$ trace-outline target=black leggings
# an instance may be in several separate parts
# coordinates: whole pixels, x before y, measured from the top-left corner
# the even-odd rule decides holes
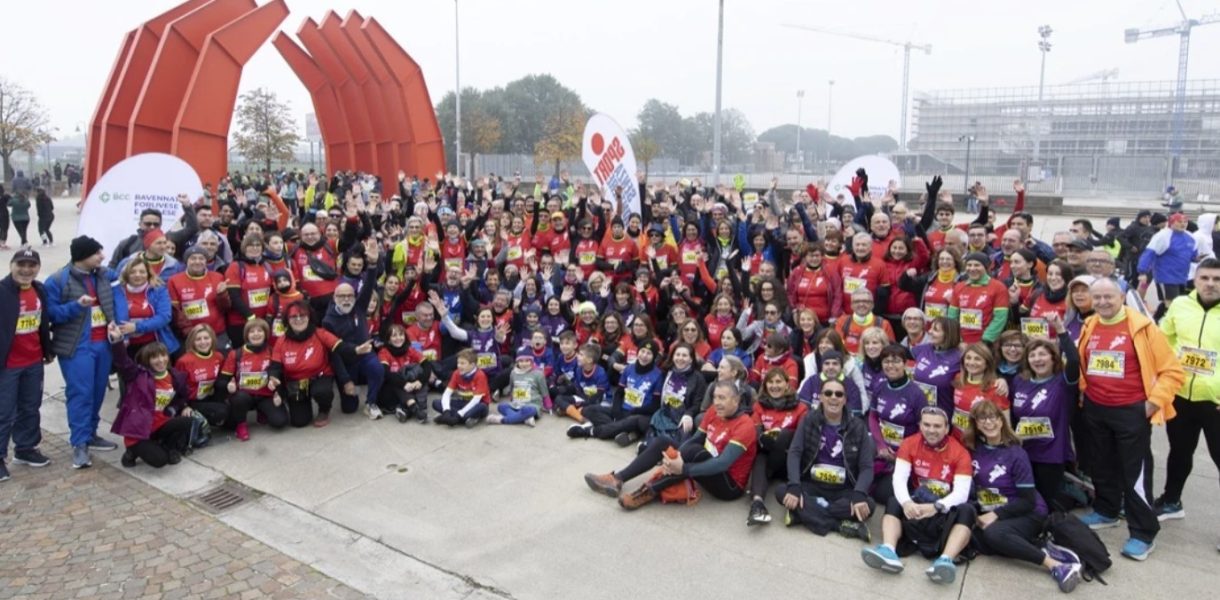
[[[17,231],[20,239],[20,244],[23,246],[27,244],[27,233],[29,224],[29,220],[21,221],[14,220],[12,222],[14,227]]]
[[[53,235],[51,230],[51,226],[54,220],[53,218],[43,219],[41,216],[38,221],[38,230],[40,237],[44,239],[47,243],[53,243]]]
[[[998,555],[1017,559],[1037,565],[1041,565],[1046,555],[1035,543],[1043,529],[1045,516],[1031,513],[1021,516],[997,520],[985,528],[975,527],[972,533],[972,538],[977,549],[984,554]]]
[[[611,419],[610,414],[610,409],[598,406],[585,408],[581,413],[584,418],[594,425],[591,434],[598,439],[614,439],[619,433],[628,432],[633,432],[641,436],[645,435],[649,431],[651,417],[646,415],[630,415],[617,419]]]
[[[163,468],[169,461],[169,453],[182,453],[188,447],[193,418],[188,417],[175,417],[166,422],[159,428],[151,434],[149,439],[140,441],[130,447],[126,450],[153,468]]]
[[[1207,401],[1194,402],[1175,396],[1174,405],[1178,415],[1166,424],[1169,446],[1164,493],[1164,500],[1171,502],[1179,502],[1185,483],[1193,468],[1193,458],[1201,432],[1206,440],[1210,456],[1214,463],[1220,468],[1220,411],[1215,403]]]
[[[1062,492],[1066,468],[1065,464],[1041,463],[1031,463],[1036,489],[1038,493],[1052,509],[1063,510],[1057,500]]]
[[[797,510],[791,512],[794,523],[804,524],[812,533],[823,536],[836,529],[842,520],[857,520],[851,509],[853,502],[866,502],[871,516],[876,506],[872,499],[857,493],[852,488],[830,489],[809,480],[802,480],[800,484],[802,504]],[[776,499],[782,504],[787,491],[786,486],[781,486],[776,493]],[[824,507],[817,499],[822,499],[827,503]]]
[[[281,429],[289,425],[290,419],[286,403],[282,401],[279,406],[274,405],[275,396],[262,396],[256,397],[245,391],[239,391],[228,397],[228,404],[233,425],[247,421],[249,411],[254,408],[266,418],[268,426],[274,429]]]
[[[758,438],[758,449],[753,465],[749,482],[749,491],[752,497],[765,497],[766,490],[771,479],[781,475],[786,471],[788,449],[793,437],[794,431],[787,429],[783,429],[774,437],[763,435]]]
[[[659,464],[665,451],[677,446],[684,461],[692,464],[708,460],[713,457],[700,444],[689,442],[678,447],[671,438],[663,436],[654,440],[626,467],[614,473],[622,481],[627,481],[643,474]],[[693,478],[709,495],[721,500],[736,500],[743,496],[744,492],[729,476],[727,471]],[[658,493],[665,488],[681,483],[686,478],[679,475],[668,475],[645,484]]]
[[[323,376],[308,381],[306,389],[301,389],[298,381],[287,380],[277,390],[287,408],[291,425],[298,428],[308,426],[314,419],[313,403],[317,402],[319,415],[329,414],[333,403],[335,382],[334,376]]]
[[[962,525],[970,529],[974,527],[977,513],[974,507],[969,504],[961,504],[951,508],[948,513],[939,513],[927,518],[916,520],[908,519],[896,497],[890,497],[886,507],[886,515],[897,517],[902,523],[903,539],[913,545],[925,558],[934,559],[942,553],[948,536],[952,528],[957,525]],[[906,548],[901,548],[899,554],[910,553]]]
[[[245,421],[247,414],[254,405],[254,398],[246,392],[238,392],[223,400],[214,399],[192,402],[191,407],[204,415],[211,426],[216,427],[222,426],[230,429],[235,428],[237,424]]]

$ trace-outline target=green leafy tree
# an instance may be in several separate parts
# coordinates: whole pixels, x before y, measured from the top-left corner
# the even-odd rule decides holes
[[[259,87],[242,95],[237,110],[238,131],[234,134],[234,146],[249,161],[263,164],[265,170],[270,171],[273,161],[290,161],[294,158],[296,146],[301,140],[288,103],[279,101],[275,93]]]
[[[565,160],[573,160],[581,158],[582,150],[583,133],[588,117],[583,109],[573,109],[550,116],[544,125],[542,138],[538,140],[534,149],[534,153],[538,162],[554,162],[554,174],[558,175],[560,171],[560,163]]]
[[[50,142],[51,138],[47,132],[48,126],[48,116],[38,100],[31,92],[18,84],[0,78],[0,158],[3,164],[3,179],[10,180],[15,174],[10,164],[11,155],[18,151],[35,152],[40,145]]]

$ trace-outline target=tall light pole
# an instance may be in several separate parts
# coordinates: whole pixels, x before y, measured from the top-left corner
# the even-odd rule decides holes
[[[718,32],[716,66],[716,85],[713,142],[713,171],[712,182],[713,186],[718,185],[721,168],[721,133],[722,129],[721,108],[722,68],[724,11],[724,0],[719,0]]]
[[[460,96],[461,92],[460,79],[460,43],[459,32],[460,34],[458,7],[459,5],[458,0],[454,0],[455,18],[455,77],[456,81],[455,102],[455,146],[456,150],[455,163],[455,173],[460,176],[462,174],[461,145],[461,103]]]
[[[804,90],[797,90],[796,94],[798,101],[797,128],[796,135],[796,154],[801,168],[803,168],[804,163],[800,148],[801,136],[801,124],[802,102],[805,94]]]
[[[1053,45],[1048,41],[1053,29],[1048,25],[1044,25],[1037,28],[1041,39],[1038,43],[1038,47],[1041,53],[1041,63],[1038,96],[1037,111],[1037,119],[1033,138],[1034,142],[1033,155],[1033,162],[1038,162],[1040,158],[1040,145],[1041,131],[1043,127],[1043,107],[1044,89],[1046,57]]]
[[[965,141],[967,145],[966,152],[964,185],[966,194],[968,195],[970,186],[969,181],[971,149],[972,145],[975,140],[975,136],[971,135],[963,135],[958,138],[958,142]]]
[[[826,128],[827,135],[826,150],[826,166],[828,169],[831,162],[831,133],[832,111],[833,92],[834,80],[828,80],[828,87],[827,121]]]

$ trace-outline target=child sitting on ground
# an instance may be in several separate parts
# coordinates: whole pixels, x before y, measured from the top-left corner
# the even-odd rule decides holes
[[[462,424],[472,428],[488,414],[491,397],[486,374],[477,367],[477,356],[473,349],[467,348],[460,351],[455,358],[457,368],[450,378],[442,397],[433,402],[433,409],[439,413],[433,422],[451,426]]]
[[[511,399],[506,402],[500,402],[497,406],[498,414],[489,415],[488,424],[524,424],[534,427],[541,408],[550,404],[550,397],[543,374],[543,369],[536,364],[533,352],[525,347],[518,351],[514,368],[510,374]]]
[[[601,357],[601,349],[595,344],[586,344],[577,352],[579,365],[573,376],[570,385],[557,388],[555,396],[555,413],[566,415],[581,424],[584,420],[582,413],[583,408],[601,404],[610,386],[608,375],[598,362]]]
[[[420,353],[408,344],[405,329],[401,324],[394,323],[388,327],[388,344],[379,350],[378,357],[385,370],[385,382],[378,395],[378,406],[385,412],[393,411],[400,423],[404,423],[412,417],[422,424],[427,423],[427,391],[424,384],[427,380],[431,365],[430,361],[423,361]]]

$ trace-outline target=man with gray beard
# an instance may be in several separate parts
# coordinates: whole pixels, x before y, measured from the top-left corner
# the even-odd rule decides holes
[[[372,348],[372,341],[367,317],[369,305],[382,269],[376,242],[371,240],[365,246],[366,265],[359,295],[351,284],[341,283],[335,289],[331,302],[321,323],[322,327],[340,339],[356,346],[356,354],[341,356],[352,379],[340,389],[340,408],[344,414],[354,413],[358,407],[357,384],[367,384],[366,413],[372,419],[379,419],[382,414],[376,403],[384,377],[384,370]]]

